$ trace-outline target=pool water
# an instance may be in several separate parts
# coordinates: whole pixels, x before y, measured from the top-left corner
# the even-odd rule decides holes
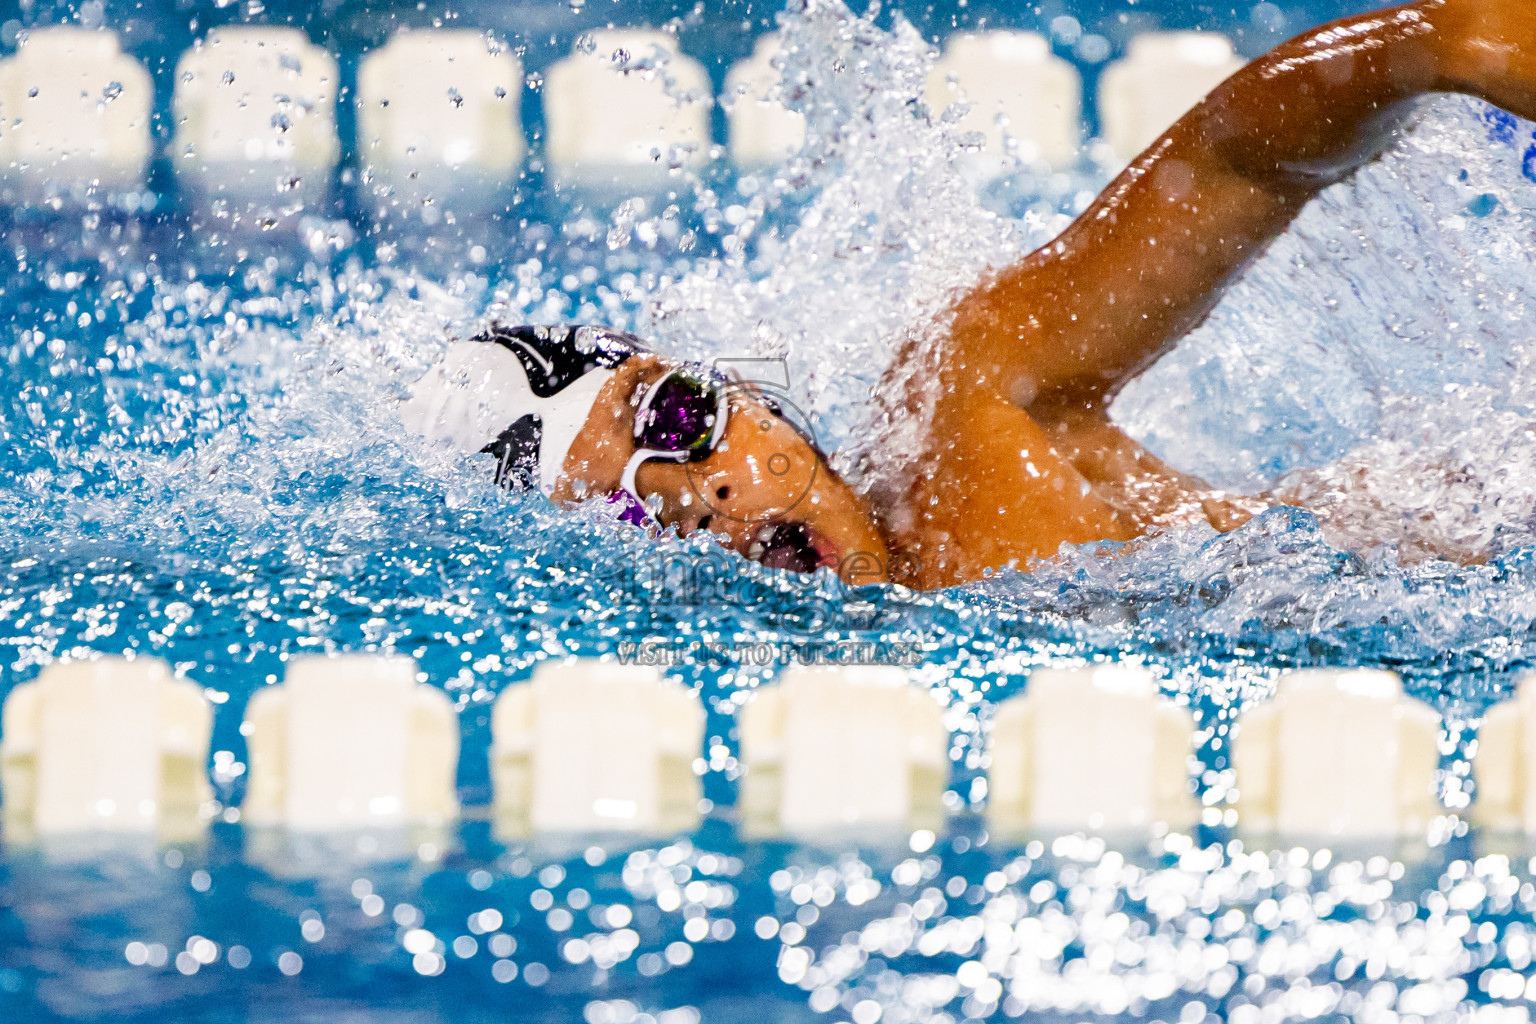
[[[203,842],[166,849],[90,841],[0,846],[0,1020],[369,1021],[587,1020],[589,1024],[1002,1019],[1441,1020],[1525,1009],[1536,909],[1529,850],[1500,847],[1466,827],[1477,719],[1531,664],[1536,564],[1526,261],[1536,227],[1531,128],[1465,100],[1439,100],[1389,158],[1316,202],[1197,332],[1118,401],[1116,415],[1174,461],[1236,488],[1293,474],[1327,516],[1280,508],[1225,538],[1194,530],[1159,536],[1113,557],[1071,550],[1055,564],[932,595],[775,573],[716,552],[704,541],[646,539],[599,503],[566,513],[493,486],[486,462],[402,435],[393,407],[447,343],[489,319],[601,321],[642,330],[675,354],[782,358],[819,436],[872,474],[866,392],[901,342],[937,330],[957,288],[1050,237],[1112,171],[1091,159],[1057,176],[1026,167],[981,193],[953,165],[966,140],[911,111],[933,35],[1003,14],[962,8],[905,19],[818,6],[784,17],[810,88],[811,147],[782,173],[744,176],[717,162],[635,202],[552,188],[532,168],[505,214],[422,230],[373,222],[347,194],[280,232],[195,228],[161,168],[154,212],[12,210],[0,259],[3,292],[0,508],[0,696],[56,658],[86,650],[159,656],[205,688],[216,707],[211,770],[222,812]],[[698,834],[650,842],[603,837],[517,846],[493,840],[487,823],[489,712],[496,694],[547,657],[621,655],[656,637],[695,645],[668,670],[699,690],[709,711],[703,781],[714,811]],[[828,656],[851,641],[912,669],[945,700],[955,738],[948,832],[818,845],[744,842],[733,829],[735,708],[787,662]],[[293,840],[242,826],[245,703],[303,651],[407,653],[459,705],[465,822],[448,832]],[[1194,834],[1112,846],[1080,837],[1007,843],[980,830],[987,714],[1038,666],[1110,657],[1145,662],[1197,715],[1206,824]],[[1231,721],[1287,667],[1388,667],[1445,715],[1441,819],[1432,841],[1384,850],[1271,849],[1232,825],[1225,740]],[[1261,4],[1244,13],[1195,12],[1251,50],[1274,42],[1272,7],[1292,32],[1327,14]],[[735,581],[727,601],[679,591],[668,565],[713,558]],[[353,56],[394,13],[341,6],[326,39]],[[146,51],[166,57],[226,11],[158,15]],[[1432,541],[1477,551],[1478,565],[1399,558]],[[697,26],[724,62],[747,51],[709,11]],[[560,42],[530,41],[558,55],[593,13],[559,8]],[[1074,10],[1083,27],[1120,23],[1109,6]],[[498,27],[499,9],[460,11],[463,21]]]

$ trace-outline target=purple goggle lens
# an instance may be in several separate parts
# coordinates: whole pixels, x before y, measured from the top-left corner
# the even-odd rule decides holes
[[[646,390],[634,420],[633,435],[637,449],[623,472],[620,489],[609,501],[625,503],[619,518],[642,525],[652,518],[639,495],[635,478],[640,466],[653,459],[681,462],[699,461],[708,457],[717,447],[724,433],[729,408],[728,383],[724,378],[678,369],[667,372]]]
[[[637,447],[665,453],[688,452],[693,461],[707,457],[714,449],[720,435],[726,408],[723,383],[704,379],[690,372],[677,370],[665,375],[648,390],[635,420],[634,431]]]

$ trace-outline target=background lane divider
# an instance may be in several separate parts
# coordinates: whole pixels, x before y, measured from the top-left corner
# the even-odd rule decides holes
[[[173,101],[177,130],[170,154],[172,167],[195,201],[222,202],[233,215],[243,213],[248,205],[275,205],[278,212],[292,214],[326,199],[330,172],[340,155],[335,108],[339,86],[337,61],[296,28],[233,26],[213,29],[178,61]]]
[[[925,99],[936,118],[957,103],[969,107],[955,125],[959,132],[979,133],[985,141],[984,149],[970,158],[971,166],[985,178],[999,173],[1010,155],[1026,163],[1043,160],[1059,167],[1074,163],[1081,143],[1082,87],[1078,72],[1070,63],[1052,54],[1047,38],[1028,32],[996,31],[955,35],[948,40],[943,55],[930,72]]]
[[[799,150],[805,141],[806,119],[800,112],[789,109],[776,97],[781,74],[773,62],[781,50],[782,42],[778,33],[767,33],[757,38],[751,55],[735,64],[727,74],[722,102],[728,117],[728,148],[732,161],[738,168],[755,170],[775,165]]]
[[[1232,41],[1222,34],[1201,32],[1144,33],[1131,41],[1125,57],[1107,67],[1100,78],[1099,103],[1102,133],[1120,159],[1128,162],[1149,146],[1180,117],[1247,62],[1235,53]]]
[[[39,205],[55,198],[81,202],[141,193],[152,150],[150,127],[154,87],[148,70],[122,51],[116,33],[61,26],[31,30],[15,55],[0,62],[0,170],[6,202]]]
[[[676,38],[665,32],[634,29],[611,29],[589,33],[572,54],[548,68],[545,79],[546,160],[557,179],[592,186],[655,184],[666,180],[672,165],[698,166],[708,158],[711,146],[710,113],[712,89],[703,64],[678,52]]]
[[[182,54],[175,76],[170,162],[190,201],[236,213],[292,215],[324,201],[339,153],[335,104],[341,87],[337,60],[295,27],[223,26]],[[520,110],[523,67],[513,52],[478,30],[404,30],[360,62],[356,145],[364,175],[387,211],[395,198],[431,216],[448,195],[464,210],[494,209],[528,151]],[[152,148],[153,83],[147,70],[124,52],[112,31],[58,26],[29,30],[16,54],[0,62],[0,172],[7,202],[36,205],[58,197],[83,200],[142,195]],[[674,34],[641,28],[613,28],[584,34],[571,55],[548,67],[544,86],[545,156],[556,181],[600,188],[654,188],[675,166],[698,166],[713,156],[709,109],[715,98],[704,65],[680,52]],[[1067,167],[1077,158],[1082,134],[1082,84],[1077,68],[1054,54],[1046,37],[1023,31],[992,31],[951,36],[930,77],[925,100],[936,118],[957,102],[969,105],[958,126],[985,141],[969,163],[982,179],[1004,169],[1009,156]],[[1226,35],[1200,32],[1150,32],[1133,38],[1124,58],[1106,68],[1098,85],[1103,135],[1121,159],[1128,160],[1243,63]],[[724,96],[730,158],[744,171],[760,170],[792,153],[804,141],[804,118],[773,99],[779,36],[766,32],[726,77]]]
[[[380,210],[416,214],[430,224],[444,206],[459,212],[495,208],[517,177],[526,149],[520,114],[524,69],[515,54],[474,29],[397,32],[387,45],[364,58],[358,72],[357,146],[367,182]]]

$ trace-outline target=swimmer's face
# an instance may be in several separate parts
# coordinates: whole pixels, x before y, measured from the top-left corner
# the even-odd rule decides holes
[[[654,458],[641,464],[635,477],[636,490],[659,522],[686,535],[701,529],[716,535],[732,550],[772,567],[808,572],[826,565],[851,585],[885,581],[888,552],[870,514],[848,486],[834,474],[814,447],[759,394],[744,387],[728,388],[729,412],[721,441],[704,459],[683,463]],[[678,364],[649,354],[628,358],[605,385],[563,465],[563,474],[552,496],[556,501],[573,501],[615,492],[636,449],[634,419],[648,388]]]

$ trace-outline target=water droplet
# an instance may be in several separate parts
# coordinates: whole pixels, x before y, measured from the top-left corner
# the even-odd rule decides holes
[[[1491,193],[1483,193],[1471,200],[1467,205],[1466,209],[1468,214],[1474,217],[1481,218],[1488,216],[1499,208],[1499,199]]]

